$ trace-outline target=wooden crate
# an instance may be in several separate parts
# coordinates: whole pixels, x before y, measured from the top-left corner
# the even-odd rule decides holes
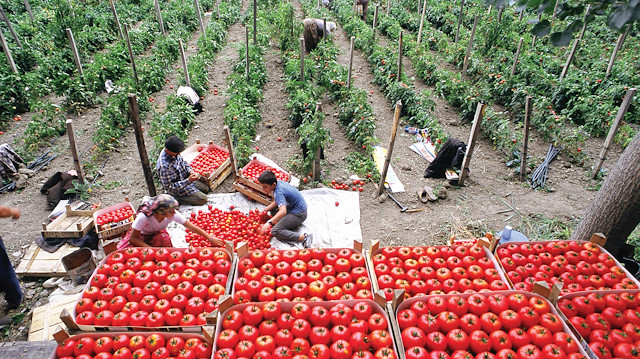
[[[231,165],[231,159],[229,156],[216,170],[207,177],[201,176],[200,180],[208,184],[211,190],[217,188],[230,174],[232,170]],[[211,142],[207,144],[200,143],[197,139],[195,144],[185,149],[181,154],[185,161],[190,164],[199,154],[215,148],[224,152],[229,153],[229,150],[220,146],[216,145]]]
[[[249,179],[242,176],[238,176],[233,184],[234,189],[252,199],[256,201],[265,205],[269,205],[273,200],[272,195],[265,193],[260,185]]]
[[[46,277],[58,277],[65,276],[67,273],[61,261],[61,258],[77,250],[79,248],[68,244],[65,244],[53,253],[49,253],[43,250],[36,244],[32,243],[27,250],[25,255],[16,269],[16,273],[21,276]]]
[[[38,307],[33,310],[31,324],[28,335],[28,341],[46,341],[54,339],[53,334],[56,326],[61,325],[60,313],[65,309],[71,311],[75,306],[80,297],[81,293],[71,295],[67,295],[63,299]]]
[[[98,237],[98,238],[103,240],[111,238],[127,232],[135,219],[135,215],[136,211],[132,204],[126,198],[124,202],[120,203],[101,209],[93,213],[95,227]],[[127,223],[124,223],[117,226],[106,229],[100,230],[100,229],[97,223],[97,218],[101,215],[125,207],[131,207],[135,214],[131,217]]]
[[[93,214],[96,210],[72,210],[70,205],[66,205],[66,211],[57,218],[48,224],[43,223],[42,236],[45,238],[80,238],[87,234],[94,227],[94,219]]]

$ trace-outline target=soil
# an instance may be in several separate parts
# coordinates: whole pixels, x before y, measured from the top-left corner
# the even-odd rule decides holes
[[[518,180],[504,163],[505,155],[494,149],[491,140],[480,134],[470,164],[470,174],[464,187],[452,186],[444,180],[422,178],[428,163],[408,148],[416,139],[403,131],[405,123],[401,122],[392,152],[391,165],[405,187],[405,192],[393,194],[397,200],[409,208],[426,208],[421,212],[401,213],[399,207],[384,195],[379,196],[373,183],[367,183],[360,195],[360,221],[364,244],[377,239],[382,246],[444,244],[451,234],[461,237],[481,235],[488,231],[498,232],[508,223],[534,240],[551,233],[538,230],[545,218],[568,223],[582,214],[594,196],[597,183],[589,180],[588,169],[574,165],[561,153],[549,168],[547,190],[532,190],[530,184]],[[106,206],[130,199],[137,205],[147,191],[133,131],[128,131],[117,148],[106,156],[93,156],[91,139],[101,112],[100,107],[86,111],[79,116],[72,117],[78,151],[83,162],[92,161],[96,169],[105,163],[97,182],[103,185],[92,189],[91,202],[100,202]],[[16,265],[33,239],[40,235],[41,225],[48,215],[45,198],[39,191],[43,183],[57,171],[66,171],[74,169],[67,138],[63,136],[52,142],[50,149],[59,156],[30,178],[25,189],[0,195],[0,204],[19,208],[23,214],[19,220],[3,219],[1,233],[11,261]],[[283,72],[278,45],[272,42],[265,56],[268,78],[260,108],[263,118],[254,144],[260,152],[286,169],[289,159],[302,156],[297,135],[288,118],[286,105],[288,94],[284,91]],[[244,29],[239,22],[229,27],[227,45],[218,55],[216,62],[209,70],[210,93],[201,95],[204,112],[198,115],[186,145],[193,144],[196,139],[223,144],[223,109],[227,99],[227,76],[232,73],[231,65],[237,61],[237,48],[244,45]],[[377,124],[375,134],[383,147],[388,147],[393,121],[393,106],[374,82],[371,67],[362,53],[356,49],[353,61],[353,86],[366,90],[375,113]],[[339,125],[335,106],[326,100],[322,104],[325,115],[325,126],[330,129],[333,142],[325,151],[326,158],[322,164],[323,177],[326,181],[349,178],[345,156],[358,149],[346,136],[344,128]],[[41,280],[22,278],[24,289],[38,288],[31,297],[27,297],[19,309],[10,313],[16,323],[0,332],[0,341],[26,340],[30,321],[30,312],[35,306],[46,302],[48,290],[41,290]],[[435,116],[450,135],[467,142],[471,127],[469,123],[461,123],[457,112],[442,99],[434,98],[436,103]],[[155,111],[164,111],[166,97],[177,89],[177,74],[181,71],[178,61],[163,90],[153,95]],[[20,146],[20,137],[31,115],[25,113],[20,122],[10,121],[0,142]],[[539,164],[546,155],[549,144],[533,131],[530,137],[529,152],[532,163]],[[332,38],[340,49],[339,62],[349,64],[349,38],[339,25]],[[423,204],[415,193],[426,186],[436,189],[441,197],[438,201]],[[590,138],[582,150],[594,161],[604,141],[600,138]],[[405,57],[402,68],[414,82],[416,92],[429,88],[415,78],[410,61]],[[623,150],[614,144],[602,168],[611,169]],[[188,54],[196,53],[199,31],[185,48]],[[232,175],[215,192],[232,192]],[[150,152],[154,147],[147,135],[146,148]],[[152,116],[146,116],[143,126],[147,127]],[[108,190],[104,185],[117,183],[121,183]],[[212,14],[206,14],[206,22]]]

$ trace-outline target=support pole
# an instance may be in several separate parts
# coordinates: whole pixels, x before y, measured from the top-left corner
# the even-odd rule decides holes
[[[576,51],[577,50],[580,39],[579,38],[575,39],[575,40],[566,62],[564,66],[559,80],[562,81],[563,79],[566,75]]]
[[[403,48],[403,31],[400,32],[399,43],[399,52],[398,61],[397,66],[398,64],[397,77],[396,81],[400,81],[401,76],[402,72],[402,68]]]
[[[121,39],[123,39],[125,38],[123,34],[122,28],[119,19],[116,8],[115,7],[114,0],[109,0],[111,9],[115,20],[118,32]]]
[[[424,22],[426,12],[427,0],[424,0],[424,3],[421,16],[419,31],[417,39],[417,44],[420,44],[421,42],[422,35]],[[465,1],[463,0],[462,0],[463,2]]]
[[[321,177],[320,159],[321,155],[322,148],[322,144],[320,143],[316,151],[315,158],[313,162],[312,169],[312,177],[313,181],[320,181]],[[316,104],[315,112],[317,113],[322,110],[322,106],[320,101],[319,100]]]
[[[628,26],[626,31],[624,33],[620,34],[617,41],[608,64],[606,73],[605,77],[609,75],[613,67],[618,52],[622,47],[625,40],[632,26]]]
[[[556,16],[558,5],[560,0],[556,0],[554,7],[554,8],[551,21],[551,27],[552,25],[553,27]]]
[[[246,75],[248,79],[248,77],[250,72],[250,68],[249,61],[250,63],[249,48],[249,31],[248,26],[245,26],[245,39],[246,59]]]
[[[385,186],[386,178],[395,141],[396,134],[402,107],[402,103],[401,100],[398,100],[395,105],[394,119],[392,127],[391,137],[385,160],[382,171],[379,185],[378,186],[378,195],[382,194],[384,190]]]
[[[498,12],[497,22],[500,23],[501,23],[501,19],[504,8],[505,7],[499,7]]]
[[[73,129],[73,121],[70,119],[66,119],[66,128],[69,139],[70,147],[71,152],[74,163],[74,167],[77,173],[79,182],[84,184],[84,174],[82,166],[80,162],[78,153],[76,145],[75,136]]]
[[[194,5],[196,9],[198,19],[201,30],[202,35],[204,35],[205,31],[205,27],[204,22],[202,17],[198,0],[194,0]]]
[[[139,116],[139,112],[136,97],[134,94],[129,94],[128,97],[130,112],[138,149],[143,171],[150,196],[155,196],[157,195],[152,173],[144,140],[141,121]]]
[[[8,17],[1,6],[0,7],[0,15],[4,18],[5,22],[18,46],[22,51],[23,47]]]
[[[392,0],[388,0],[387,5],[387,10],[386,14],[389,15],[390,15],[391,6],[392,4]]]
[[[526,167],[528,146],[529,134],[529,128],[530,120],[532,105],[532,96],[527,96],[525,102],[525,112],[523,133],[523,148],[521,154],[520,179],[520,181],[524,181],[526,178]]]
[[[493,4],[489,5],[487,13],[487,15],[490,15],[492,10],[492,5]]]
[[[372,35],[372,39],[375,39],[377,23],[378,16],[379,6],[377,3],[375,9],[374,13],[374,17],[372,27],[373,31]]]
[[[300,48],[300,77],[301,81],[304,81],[304,63],[305,49],[305,45],[304,38],[300,38],[299,40]]]
[[[588,4],[586,8],[585,13],[583,20],[583,26],[580,34],[579,39],[583,39],[584,34],[586,30],[587,22],[587,17],[590,11],[591,4]]]
[[[66,31],[67,36],[70,42],[71,47],[76,65],[79,73],[82,78],[84,78],[83,69],[80,60],[75,41],[71,28],[67,28]]]
[[[233,143],[229,128],[226,124],[223,129],[224,130],[225,140],[227,143],[229,151],[229,156],[233,172],[236,179],[240,176],[234,150]]]
[[[353,64],[354,46],[354,42],[355,38],[353,35],[350,39],[349,65],[348,70],[347,89],[351,89],[352,68]]]
[[[71,0],[67,0],[68,5],[70,10],[71,16],[71,17],[75,17],[75,16],[72,5],[71,4]]]
[[[34,19],[30,5],[29,0],[24,0],[24,4],[26,9],[28,13],[32,23],[34,22]]]
[[[520,11],[519,16],[519,21],[522,21],[525,9],[524,8]]]
[[[162,16],[160,8],[159,1],[158,0],[154,0],[154,5],[157,15],[158,21],[160,28],[161,33],[166,36],[166,33],[164,27]]]
[[[134,55],[130,41],[128,29],[128,27],[125,23],[124,28],[124,37],[126,42],[132,68],[133,71],[136,84],[139,84],[139,78],[137,73],[137,69],[135,63],[135,59]]]
[[[255,46],[257,43],[257,0],[254,0],[253,3],[253,42]]]
[[[1,30],[0,33],[0,41],[2,45],[3,50],[7,58],[8,63],[13,72],[13,73],[17,74],[18,72],[17,68],[14,61],[7,43]]]
[[[186,85],[191,88],[190,78],[188,70],[187,59],[184,50],[183,42],[182,39],[179,39],[180,53],[182,65],[183,66]]]
[[[216,0],[216,4],[217,18],[219,21],[220,17],[220,10],[219,6],[220,0]]]
[[[531,46],[532,50],[535,46],[537,38],[538,37],[534,35],[532,38],[532,42]],[[541,16],[539,13],[537,17],[539,23]]]
[[[462,74],[464,76],[466,76],[466,72],[468,67],[469,57],[470,57],[473,46],[473,42],[476,29],[478,21],[478,15],[476,15],[474,19],[474,21],[469,41],[467,51],[465,56],[463,65]]]
[[[458,181],[458,186],[463,186],[469,170],[469,163],[473,154],[474,149],[477,137],[480,131],[480,127],[486,107],[486,104],[482,103],[478,103],[468,143],[466,152],[463,161]]]
[[[327,37],[326,33],[327,35],[327,20],[325,16],[323,19],[323,24],[324,28],[323,33],[323,40],[326,40]]]
[[[464,8],[465,0],[461,0],[461,4],[458,19],[458,21],[456,33],[454,43],[457,43],[459,39],[459,32],[463,16],[463,12]],[[426,0],[425,1],[425,9],[426,7]],[[424,10],[423,12],[423,18],[424,16]]]
[[[516,54],[515,52],[514,60],[511,71],[511,76],[514,76],[516,72],[519,56],[523,42],[524,38],[520,38],[518,44]]]
[[[594,167],[592,174],[592,178],[596,178],[605,159],[610,145],[612,143],[620,123],[624,117],[633,98],[636,92],[636,88],[629,88],[621,105],[619,109],[615,119],[612,125],[598,157],[597,163]]]

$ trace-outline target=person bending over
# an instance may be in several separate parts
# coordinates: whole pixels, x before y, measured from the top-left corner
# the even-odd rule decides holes
[[[210,190],[206,183],[199,181],[200,175],[192,170],[190,166],[179,153],[184,150],[185,146],[182,140],[175,135],[168,138],[165,142],[165,147],[162,151],[158,159],[156,167],[157,172],[164,191],[176,198],[180,204],[187,205],[203,205],[207,203],[207,194]],[[202,175],[208,176],[207,173]]]

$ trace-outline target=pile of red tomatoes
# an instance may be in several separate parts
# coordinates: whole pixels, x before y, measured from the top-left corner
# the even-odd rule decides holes
[[[198,173],[201,174],[205,173],[210,174],[219,168],[229,157],[228,152],[218,148],[213,147],[208,150],[200,153],[191,161],[190,165],[193,170]]]
[[[247,214],[237,210],[225,211],[210,206],[208,211],[191,212],[190,217],[190,221],[208,233],[226,241],[232,241],[236,247],[239,242],[247,242],[250,250],[270,248],[270,230],[264,234],[261,233],[261,227],[265,222],[265,218],[261,211],[256,210],[252,210]],[[210,246],[210,242],[206,239],[199,235],[194,233],[187,229],[186,232],[186,240],[189,245],[196,247]]]
[[[99,227],[98,226],[99,230],[108,229],[112,223],[119,223],[127,220],[131,222],[135,219],[135,212],[133,208],[129,205],[100,215],[96,219],[96,223]]]
[[[277,179],[283,181],[288,182],[290,178],[288,174],[275,168],[271,166],[262,164],[257,162],[250,162],[242,171],[242,176],[252,180],[258,184],[258,178],[262,172],[266,170],[270,170],[276,175]]]

